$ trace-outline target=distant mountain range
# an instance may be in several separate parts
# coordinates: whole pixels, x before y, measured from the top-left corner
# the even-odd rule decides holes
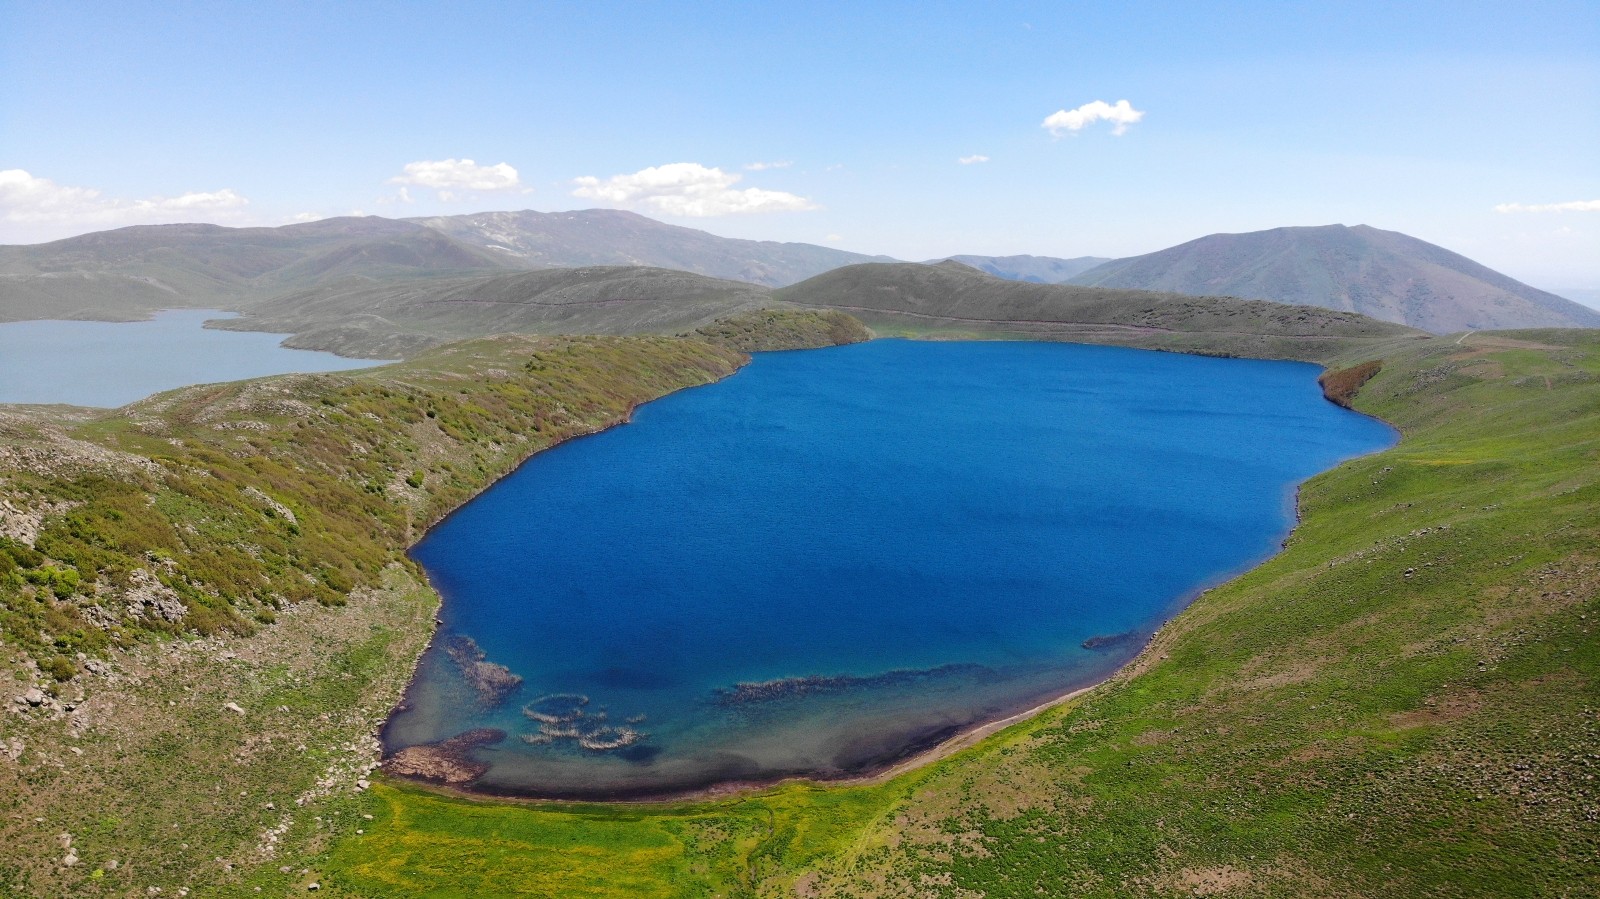
[[[456,331],[444,321],[451,318],[474,334],[495,321],[556,329],[678,328],[699,323],[710,308],[744,309],[762,289],[786,287],[844,267],[895,260],[813,245],[725,238],[612,209],[568,212],[497,212],[400,220],[353,216],[273,228],[231,228],[198,224],[130,227],[28,246],[0,246],[0,321],[47,318],[136,319],[163,308],[218,308],[246,313],[233,327],[264,327],[267,321],[308,338],[304,327],[333,328],[350,339],[317,338],[351,352],[394,351]],[[1337,225],[1206,237],[1155,253],[1126,259],[969,256],[951,257],[967,272],[1038,285],[1059,284],[1203,296],[1222,295],[1355,312],[1432,331],[1530,327],[1600,327],[1600,312],[1513,280],[1447,250],[1395,232]],[[530,271],[635,267],[641,272],[589,274],[620,300],[654,299],[686,303],[677,313],[655,312],[634,322],[555,308],[548,292],[560,279],[514,277]],[[470,295],[481,290],[505,315],[465,312]],[[668,270],[702,279],[668,278]]]
[[[897,261],[888,256],[870,256],[810,244],[747,240],[715,236],[703,231],[665,224],[628,211],[592,209],[567,212],[491,212],[445,217],[415,218],[406,221],[432,228],[460,242],[482,250],[516,268],[591,266],[643,266],[671,269],[774,287],[791,284],[840,266],[871,261]]]
[[[272,228],[228,228],[204,224],[136,226],[27,246],[0,246],[0,321],[46,318],[139,318],[163,308],[208,307],[243,311],[265,299],[322,288],[557,267],[616,265],[664,268],[767,286],[782,286],[846,264],[890,260],[816,245],[725,238],[612,209],[556,213],[512,212],[401,220],[372,217],[345,217]]]
[[[1109,261],[1071,279],[1077,285],[1166,291],[1194,295],[1226,295],[1357,312],[1438,333],[1466,330],[1542,327],[1600,327],[1600,312],[1519,282],[1448,250],[1403,234],[1364,226],[1331,225],[1318,227],[1289,227],[1242,234],[1215,234],[1147,255]]]
[[[1064,283],[1076,276],[1104,263],[1113,261],[1109,258],[1087,256],[1068,259],[1027,255],[995,256],[956,255],[947,258],[999,277],[1014,280],[1050,284]]]

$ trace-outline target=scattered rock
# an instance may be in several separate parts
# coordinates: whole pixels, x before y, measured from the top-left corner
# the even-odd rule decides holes
[[[385,762],[385,768],[394,775],[455,784],[468,783],[485,774],[490,766],[470,758],[470,752],[478,746],[497,743],[505,739],[507,732],[497,729],[481,728],[468,731],[439,743],[408,747],[397,752]]]
[[[187,614],[187,608],[174,590],[163,583],[147,570],[139,567],[130,573],[128,587],[123,593],[126,603],[126,612],[129,616],[155,618],[168,622],[177,622]]]
[[[236,703],[230,701],[224,705],[224,709],[238,714],[242,716],[246,714],[245,710]]]
[[[33,687],[24,692],[18,699],[22,703],[35,707],[42,705],[45,703],[47,697],[38,687]]]

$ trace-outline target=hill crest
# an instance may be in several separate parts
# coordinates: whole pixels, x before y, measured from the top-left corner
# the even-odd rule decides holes
[[[1163,291],[1193,295],[1225,295],[1356,312],[1438,333],[1472,330],[1542,327],[1600,327],[1600,313],[1517,281],[1451,251],[1404,234],[1363,225],[1335,224],[1205,236],[1161,251],[1104,263],[1070,280],[1072,284]]]

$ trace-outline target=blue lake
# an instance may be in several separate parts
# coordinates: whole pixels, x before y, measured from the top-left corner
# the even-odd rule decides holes
[[[94,407],[118,407],[168,389],[202,383],[215,383],[294,372],[322,372],[370,367],[383,361],[344,358],[331,353],[292,349],[279,346],[285,335],[204,329],[204,321],[232,317],[232,313],[209,310],[163,311],[144,322],[40,321],[0,323],[0,403],[61,403]]]
[[[470,760],[488,766],[472,789],[569,799],[641,797],[793,775],[836,777],[877,769],[962,730],[1100,679],[1133,656],[1150,633],[1203,589],[1272,555],[1292,526],[1294,485],[1342,460],[1392,445],[1390,427],[1324,401],[1312,365],[1224,359],[1068,344],[881,341],[824,350],[761,354],[737,376],[640,407],[632,423],[543,452],[432,530],[413,552],[444,597],[440,633],[384,735],[389,752],[481,728],[505,730],[506,739],[470,750]],[[499,664],[523,680],[483,683]]]

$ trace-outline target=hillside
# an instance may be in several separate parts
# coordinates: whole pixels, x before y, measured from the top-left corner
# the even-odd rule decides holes
[[[341,294],[356,283],[385,284],[414,281],[409,290],[420,293],[436,278],[558,267],[633,266],[665,268],[765,286],[789,284],[842,265],[882,259],[809,244],[734,239],[658,222],[632,213],[599,209],[560,213],[502,212],[407,220],[344,217],[272,228],[233,228],[201,224],[135,226],[34,245],[0,246],[0,321],[73,318],[136,320],[164,308],[215,308],[243,312],[278,296],[291,304],[305,300],[316,289],[337,285]]]
[[[1072,279],[1077,285],[1176,292],[1193,295],[1227,295],[1355,312],[1437,333],[1490,329],[1546,327],[1600,327],[1600,312],[1525,285],[1458,254],[1400,233],[1363,226],[1330,225],[1318,227],[1290,227],[1240,234],[1214,234],[1150,254],[1107,262]]]
[[[1278,358],[1328,359],[1362,343],[1419,338],[1418,331],[1355,314],[1220,297],[1191,297],[1168,293],[1037,284],[1002,279],[951,260],[934,266],[901,263],[848,266],[773,293],[774,298],[797,306],[838,309],[855,315],[882,332],[1064,340]]]
[[[632,403],[729,373],[738,355],[701,338],[806,346],[841,327],[842,318],[755,314],[689,338],[500,338],[442,347],[404,364],[345,375],[293,376],[184,389],[112,413],[12,408],[0,415],[6,651],[0,695],[24,697],[7,716],[0,787],[15,812],[0,820],[0,892],[24,895],[245,894],[400,895],[586,895],[1027,896],[1044,883],[1091,895],[1588,895],[1594,893],[1597,729],[1600,508],[1600,340],[1593,331],[1547,331],[1394,341],[1353,403],[1402,429],[1402,444],[1315,478],[1300,490],[1301,523],[1277,558],[1197,598],[1132,666],[1104,686],[932,765],[877,782],[827,787],[799,783],[734,798],[651,806],[510,805],[451,799],[373,776],[372,728],[403,688],[438,605],[401,553],[423,526],[487,485],[529,451],[623,419]],[[1359,349],[1335,362],[1346,367],[1369,359]]]
[[[292,333],[286,345],[382,358],[407,355],[444,342],[499,333],[548,334],[665,334],[690,330],[737,311],[772,305],[768,290],[755,285],[658,268],[603,266],[506,273],[466,278],[375,283],[362,279],[283,295],[253,305],[246,317],[216,323],[221,328]]]
[[[996,276],[1012,280],[1051,284],[1062,283],[1099,265],[1112,261],[1108,258],[1087,256],[1068,259],[1027,255],[998,256],[957,255],[944,258],[959,262]],[[935,263],[941,260],[930,260]]]
[[[638,266],[666,268],[774,287],[787,285],[840,266],[864,262],[893,260],[808,244],[726,238],[695,229],[670,225],[624,210],[592,209],[545,213],[529,210],[408,219],[488,252],[518,267]]]
[[[353,277],[375,280],[415,279],[505,268],[503,261],[422,226],[375,217],[330,219],[275,228],[229,228],[204,224],[140,226],[93,233],[44,244],[0,247],[0,321],[52,318],[138,319],[158,309],[192,307],[242,310],[258,299],[286,291],[301,290]]]

